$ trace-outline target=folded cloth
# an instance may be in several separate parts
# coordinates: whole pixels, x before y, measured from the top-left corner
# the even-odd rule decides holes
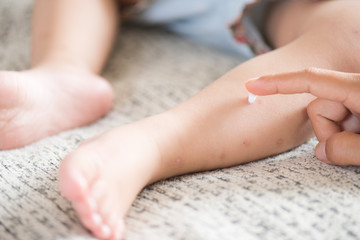
[[[268,52],[272,49],[267,45],[261,32],[262,26],[261,22],[271,0],[253,1],[255,0],[182,0],[120,0],[122,14],[124,18],[139,23],[147,25],[161,25],[172,31],[188,38],[192,40],[214,46],[237,55],[245,60],[251,58],[256,55]]]

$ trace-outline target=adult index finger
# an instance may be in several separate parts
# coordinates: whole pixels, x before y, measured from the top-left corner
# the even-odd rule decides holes
[[[327,99],[333,101],[344,103],[344,105],[351,105],[360,103],[360,78],[359,74],[345,73],[315,68],[310,68],[300,71],[290,72],[264,76],[253,80],[249,80],[246,84],[248,91],[254,94],[259,95],[283,94],[310,93],[317,97]]]

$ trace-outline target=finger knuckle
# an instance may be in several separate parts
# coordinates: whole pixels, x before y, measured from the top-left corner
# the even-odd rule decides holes
[[[321,69],[314,67],[309,67],[307,68],[306,68],[302,71],[307,75],[311,75],[309,76],[313,75],[316,75],[320,73],[321,71]]]

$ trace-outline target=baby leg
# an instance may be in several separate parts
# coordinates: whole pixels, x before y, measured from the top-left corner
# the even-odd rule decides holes
[[[64,130],[87,124],[103,116],[111,108],[113,95],[110,85],[98,75],[104,64],[113,40],[117,23],[117,8],[114,0],[97,0],[93,1],[81,0],[74,1],[68,0],[37,0],[34,7],[32,41],[31,70],[19,72],[9,71],[0,71],[0,150],[21,147],[47,136],[52,135]]]
[[[83,224],[99,238],[108,239],[116,239],[124,233],[123,219],[136,196],[144,186],[160,179],[187,173],[231,166],[259,159],[282,152],[299,145],[312,136],[312,130],[306,112],[306,106],[313,98],[308,95],[298,95],[294,96],[280,95],[260,98],[253,104],[248,104],[246,91],[244,85],[247,79],[264,74],[302,69],[314,66],[345,71],[359,71],[359,65],[354,64],[355,58],[350,53],[357,51],[359,57],[360,49],[345,49],[342,38],[346,38],[347,46],[357,44],[359,25],[357,20],[360,4],[356,1],[327,1],[316,3],[309,1],[290,1],[273,8],[276,17],[270,16],[270,28],[274,26],[274,35],[269,36],[275,43],[281,42],[285,45],[267,54],[255,58],[237,67],[188,100],[171,110],[135,123],[116,128],[85,142],[74,152],[65,158],[61,165],[59,174],[60,188],[64,196],[72,202]],[[296,17],[301,21],[291,21],[293,31],[279,33],[275,27],[278,22],[289,24],[287,16]],[[335,35],[329,38],[329,32],[343,31],[341,35]],[[328,23],[335,17],[341,24]],[[346,30],[342,28],[346,22]],[[346,16],[340,17],[346,11]]]

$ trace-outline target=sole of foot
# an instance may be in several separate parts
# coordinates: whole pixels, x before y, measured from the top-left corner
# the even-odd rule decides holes
[[[38,140],[58,133],[62,131],[85,125],[90,123],[98,119],[106,114],[112,106],[113,98],[113,92],[109,83],[104,79],[88,72],[73,70],[55,70],[37,69],[20,72],[2,71],[0,74],[0,150],[10,149],[22,147]]]

